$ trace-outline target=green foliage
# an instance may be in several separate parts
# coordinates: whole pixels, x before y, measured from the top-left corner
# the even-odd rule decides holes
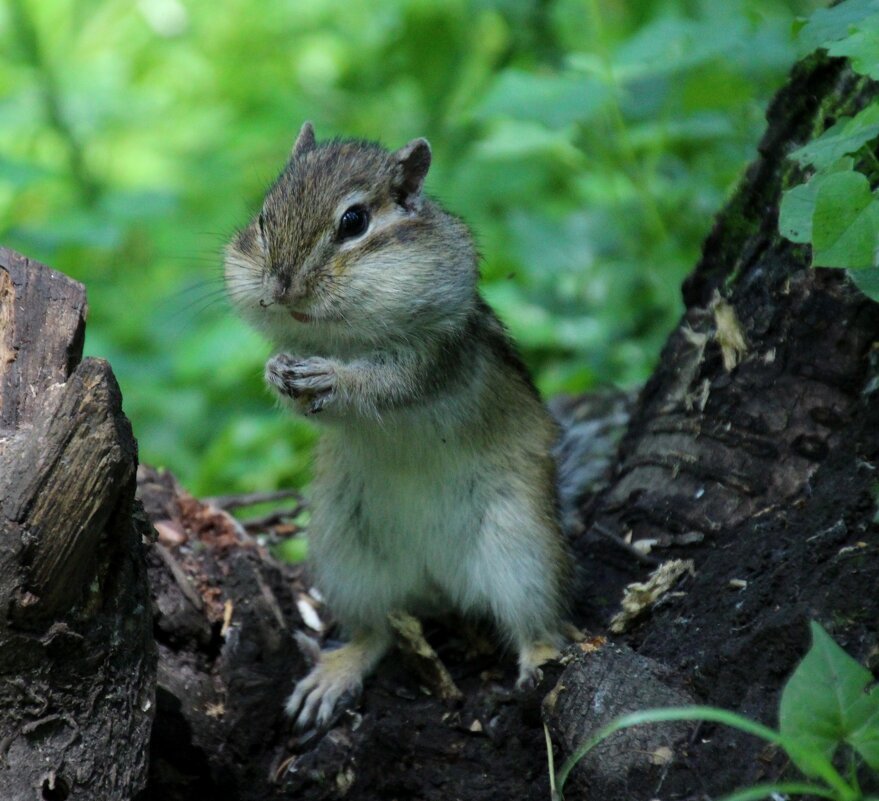
[[[618,730],[647,723],[685,721],[708,721],[722,723],[780,746],[804,775],[818,782],[782,782],[745,788],[725,797],[722,801],[745,801],[772,797],[776,794],[810,795],[842,801],[874,801],[863,794],[857,782],[858,760],[879,772],[879,689],[866,690],[874,681],[872,674],[844,652],[818,623],[812,622],[812,646],[788,680],[782,693],[779,712],[779,732],[726,710],[700,706],[644,710],[619,717],[602,728],[567,759],[555,779],[559,799],[570,770],[594,747]],[[847,782],[832,763],[839,747],[851,748],[851,775]]]
[[[792,188],[783,194],[780,210],[779,221],[779,229],[783,236],[796,243],[810,243],[812,239],[813,216],[818,190],[823,180],[813,178],[806,183]],[[828,175],[838,172],[846,172],[851,171],[853,164],[853,159],[846,157],[829,166],[824,174]]]
[[[802,56],[820,48],[837,47],[840,40],[849,40],[853,33],[866,20],[879,11],[879,2],[875,0],[845,0],[828,8],[818,9],[806,20],[801,23],[799,34],[799,50]]]
[[[818,623],[812,623],[813,646],[787,683],[781,701],[779,714],[781,735],[785,740],[799,743],[803,754],[821,753],[827,760],[832,759],[839,745],[847,743],[874,769],[879,770],[879,693],[875,687],[868,693],[865,688],[875,683],[872,674],[844,652]],[[791,754],[798,767],[808,775],[817,775],[808,759],[801,761]]]
[[[307,540],[301,537],[291,537],[285,539],[277,546],[275,554],[277,557],[291,563],[296,563],[304,561],[307,556],[308,547]]]
[[[260,378],[269,347],[232,317],[222,300],[221,246],[254,210],[282,164],[302,119],[313,119],[319,136],[362,135],[397,147],[414,136],[429,136],[436,155],[427,188],[474,227],[483,255],[483,288],[511,328],[546,395],[611,383],[630,387],[646,378],[680,309],[679,285],[697,259],[701,242],[752,153],[764,125],[763,109],[795,57],[791,19],[812,9],[817,0],[650,0],[612,3],[595,0],[390,0],[381,4],[355,0],[137,0],[7,0],[0,11],[0,240],[87,283],[91,311],[85,350],[113,363],[145,461],[172,467],[191,490],[204,495],[306,483],[313,432],[273,407]],[[860,58],[869,58],[870,40],[855,44]]]
[[[850,59],[855,71],[868,76],[875,80],[879,80],[879,62],[876,58],[876,54],[879,53],[879,29],[873,19],[870,24],[864,26],[842,40],[828,46],[828,53],[833,56],[846,57]]]
[[[879,228],[879,204],[872,194],[866,177],[859,172],[849,171],[826,176],[817,189],[812,220],[813,264],[817,266],[845,267],[855,269],[870,267],[873,261],[877,232]]]
[[[847,269],[859,289],[874,300],[879,299],[879,199],[873,190],[879,165],[874,152],[879,132],[879,102],[873,101],[854,116],[841,118],[813,141],[793,152],[790,157],[811,175],[806,183],[790,188],[783,195],[779,220],[779,231],[794,243],[812,244],[812,266]],[[874,79],[879,78],[879,0],[845,0],[832,8],[816,11],[798,33],[802,52],[823,48],[831,55],[848,57],[855,72]]]
[[[844,156],[856,152],[866,143],[876,138],[879,133],[879,107],[870,104],[853,118],[844,117],[811,143],[793,152],[790,156],[802,166],[810,166],[820,173],[824,171]]]

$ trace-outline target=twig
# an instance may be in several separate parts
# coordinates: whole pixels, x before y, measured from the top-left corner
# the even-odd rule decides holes
[[[406,613],[398,611],[393,611],[387,614],[398,647],[409,660],[421,679],[434,695],[446,702],[453,702],[462,700],[464,696],[436,652],[426,641],[421,624],[417,619]]]
[[[295,489],[285,489],[276,491],[247,493],[233,495],[217,496],[203,499],[203,503],[215,506],[223,510],[227,510],[250,506],[262,503],[295,498],[300,506],[304,508],[305,504],[304,497]]]
[[[162,544],[157,542],[153,546],[156,552],[169,570],[176,584],[186,598],[188,599],[195,609],[200,611],[204,609],[204,601],[194,587],[193,584],[173,555]]]
[[[598,523],[594,523],[591,528],[607,541],[615,545],[643,564],[655,567],[661,563],[655,558],[643,553],[608,530]]]
[[[246,520],[240,521],[242,526],[246,529],[264,529],[285,521],[294,519],[305,510],[304,504],[300,503],[292,509],[288,510],[278,510],[259,517],[250,518]]]

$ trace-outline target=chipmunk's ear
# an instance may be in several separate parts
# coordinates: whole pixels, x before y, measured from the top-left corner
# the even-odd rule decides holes
[[[292,160],[307,153],[315,148],[316,142],[313,127],[311,121],[305,121],[302,126],[295,142],[291,155]]]
[[[411,206],[413,201],[420,195],[426,175],[431,164],[431,148],[426,139],[420,138],[412,141],[393,154],[396,162],[396,173],[393,180],[393,188],[397,202],[406,207]]]

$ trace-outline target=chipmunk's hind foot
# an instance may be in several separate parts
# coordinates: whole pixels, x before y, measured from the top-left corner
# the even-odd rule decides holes
[[[360,695],[364,676],[373,669],[387,648],[385,637],[362,636],[335,650],[317,652],[312,648],[303,649],[316,663],[312,669],[297,685],[285,704],[285,712],[294,719],[294,725],[301,730],[312,725],[322,729],[333,723],[340,713],[357,701]]]
[[[559,648],[554,643],[538,642],[522,647],[519,654],[519,674],[516,684],[516,689],[522,691],[533,689],[544,677],[540,666],[547,662],[558,658],[560,654]]]
[[[308,675],[298,682],[294,691],[289,697],[285,706],[286,713],[294,719],[294,725],[301,730],[313,725],[318,728],[324,728],[330,725],[342,711],[355,703],[359,697],[362,687],[362,680],[359,674],[354,674],[338,669],[329,668],[325,665],[318,665]]]

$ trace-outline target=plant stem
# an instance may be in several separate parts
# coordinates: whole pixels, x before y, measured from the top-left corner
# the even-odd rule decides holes
[[[836,799],[837,795],[834,791],[822,786],[796,782],[769,784],[756,785],[737,791],[722,798],[717,801],[755,801],[777,795],[810,795],[823,798]]]
[[[549,730],[545,722],[544,727],[546,745],[550,787],[551,795],[551,801],[559,801],[559,794],[557,789],[554,762],[554,757],[552,743]]]
[[[570,771],[584,755],[602,741],[617,731],[637,725],[648,723],[690,721],[710,721],[730,726],[780,746],[791,756],[807,757],[817,775],[834,791],[832,796],[840,801],[856,801],[859,793],[846,783],[826,758],[809,750],[808,755],[798,743],[763,725],[730,711],[706,706],[689,706],[651,709],[626,714],[610,722],[578,748],[563,764],[557,777],[557,783],[560,795]]]

